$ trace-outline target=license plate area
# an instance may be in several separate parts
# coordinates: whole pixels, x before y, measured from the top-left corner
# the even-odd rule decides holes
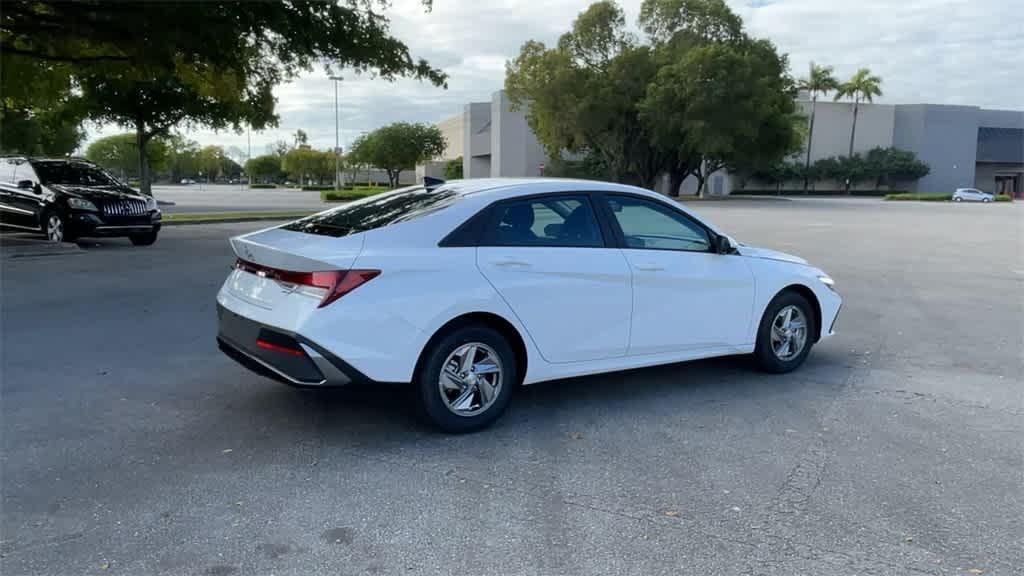
[[[274,306],[286,292],[279,283],[272,279],[239,269],[234,269],[229,277],[227,284],[229,292],[234,296],[251,304],[267,309],[273,309]]]

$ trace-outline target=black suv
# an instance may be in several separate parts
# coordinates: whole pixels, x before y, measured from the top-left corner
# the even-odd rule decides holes
[[[161,213],[154,198],[143,194],[120,182],[94,163],[79,159],[52,159],[21,157],[0,157],[0,224],[14,228],[43,232],[49,240],[56,242],[71,241],[84,236],[127,237],[136,245],[151,245],[156,241],[161,225]]]

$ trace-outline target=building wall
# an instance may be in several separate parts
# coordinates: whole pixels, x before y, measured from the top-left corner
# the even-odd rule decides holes
[[[959,187],[970,187],[974,184],[979,118],[979,108],[964,106],[924,105],[902,105],[897,107],[894,146],[915,152],[918,158],[929,165],[930,173],[916,183],[916,190],[926,192],[947,192]]]
[[[545,153],[527,123],[525,115],[528,110],[525,106],[514,112],[511,108],[511,103],[503,90],[493,93],[491,104],[491,177],[500,177],[541,176],[541,165],[547,162]]]
[[[446,140],[446,147],[444,152],[437,160],[450,160],[455,159],[463,155],[465,131],[464,124],[465,114],[460,114],[439,122],[437,126]]]
[[[837,102],[818,100],[815,110],[815,123],[811,151],[811,162],[827,157],[848,155],[849,150],[849,141],[853,119],[853,104],[849,102]],[[854,152],[862,153],[873,148],[893,146],[895,106],[878,104],[861,104],[858,110],[856,131],[854,145]],[[798,101],[798,105],[805,115],[810,116],[811,103],[807,101]]]
[[[464,109],[463,131],[463,169],[465,178],[472,178],[489,177],[491,173],[491,145],[490,141],[491,119],[491,104],[487,102],[468,103]]]

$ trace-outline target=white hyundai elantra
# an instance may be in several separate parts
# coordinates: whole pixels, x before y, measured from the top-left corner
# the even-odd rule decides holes
[[[332,386],[356,381],[413,383],[418,407],[429,421],[448,432],[465,432],[487,426],[502,414],[519,384],[725,355],[752,354],[763,369],[781,374],[801,366],[816,341],[831,334],[842,301],[829,275],[794,256],[740,244],[678,204],[654,192],[619,184],[555,179],[477,179],[410,187],[358,201],[283,225],[233,238],[230,242],[239,260],[218,294],[219,348],[255,372],[298,386]]]

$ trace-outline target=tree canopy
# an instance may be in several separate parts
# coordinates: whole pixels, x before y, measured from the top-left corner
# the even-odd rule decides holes
[[[277,123],[273,87],[322,62],[330,69],[346,67],[373,73],[387,80],[410,75],[443,86],[446,75],[423,60],[413,60],[405,43],[390,35],[388,19],[376,10],[387,5],[379,0],[260,2],[240,3],[228,0],[212,0],[190,4],[186,10],[177,2],[106,2],[98,0],[71,2],[41,2],[25,0],[5,2],[0,15],[0,50],[7,59],[20,60],[23,66],[54,66],[53,78],[74,85],[75,108],[91,119],[133,128],[139,149],[183,123],[218,129],[263,128]],[[4,74],[2,91],[17,90],[16,81]],[[144,192],[148,192],[147,165],[140,163]]]
[[[552,158],[566,151],[598,159],[590,166],[603,166],[609,179],[634,180],[649,188],[660,173],[670,173],[673,193],[686,175],[698,178],[700,190],[708,173],[727,166],[770,166],[800,148],[794,84],[787,71],[788,62],[769,41],[750,38],[743,32],[741,19],[721,0],[643,0],[639,22],[650,43],[642,44],[628,31],[622,9],[611,0],[601,0],[583,11],[553,49],[533,40],[524,44],[518,56],[506,65],[506,89],[514,105],[525,108],[528,123]]]
[[[446,142],[440,130],[432,125],[399,122],[382,127],[359,138],[353,143],[352,152],[357,158],[386,172],[391,186],[396,188],[401,170],[412,169],[418,164],[435,158],[443,153],[446,146]]]

